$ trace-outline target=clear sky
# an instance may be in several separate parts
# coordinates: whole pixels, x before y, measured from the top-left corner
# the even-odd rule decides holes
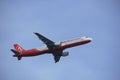
[[[0,50],[0,80],[120,80],[120,35],[119,37],[120,31],[120,0],[0,0],[0,45],[1,43]],[[44,35],[54,41],[63,41],[68,39],[77,38],[83,36],[87,36],[93,38],[92,42],[88,44],[64,50],[70,52],[70,56],[61,59],[59,63],[55,64],[52,55],[44,55],[33,57],[24,58],[20,61],[13,57],[12,58],[13,53],[9,50],[14,47],[13,46],[14,43],[18,43],[26,49],[30,49],[35,47],[39,47],[44,45],[32,32],[38,32]]]

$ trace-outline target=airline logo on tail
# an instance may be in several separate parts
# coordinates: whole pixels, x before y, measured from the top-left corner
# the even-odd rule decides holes
[[[11,50],[15,55],[12,56],[19,58],[17,59],[20,60],[21,60],[22,57],[20,56],[19,55],[25,51],[20,45],[16,44],[14,44],[15,51],[14,49],[11,49]]]
[[[16,44],[14,44],[14,48],[17,49],[15,50],[21,53],[23,53],[23,51],[25,51],[20,45]]]

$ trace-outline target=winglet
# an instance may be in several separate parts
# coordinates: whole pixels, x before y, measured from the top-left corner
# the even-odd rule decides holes
[[[32,32],[36,35],[39,36],[40,34],[36,32]]]
[[[35,34],[38,32],[33,32]]]

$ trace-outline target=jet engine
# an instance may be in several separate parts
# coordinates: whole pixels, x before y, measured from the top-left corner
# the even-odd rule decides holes
[[[69,54],[69,52],[63,52],[62,55],[64,57],[68,56]]]

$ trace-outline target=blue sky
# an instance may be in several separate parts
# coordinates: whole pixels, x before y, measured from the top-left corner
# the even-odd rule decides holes
[[[119,30],[120,22],[120,5],[119,7],[120,1],[118,0],[63,0],[35,0],[0,0],[0,39],[1,43],[0,50],[0,80],[66,80],[119,80],[120,78],[119,73],[120,75],[120,45],[119,40],[120,42],[119,34],[120,34]],[[44,35],[54,41],[62,41],[83,36],[88,36],[93,38],[93,41],[91,43],[84,45],[64,50],[70,52],[70,56],[61,59],[59,63],[55,64],[54,63],[52,55],[43,55],[34,57],[24,58],[20,61],[13,57],[12,58],[13,53],[9,51],[13,46],[14,43],[18,43],[26,49],[29,49],[42,46],[43,44],[32,32],[38,32]]]

